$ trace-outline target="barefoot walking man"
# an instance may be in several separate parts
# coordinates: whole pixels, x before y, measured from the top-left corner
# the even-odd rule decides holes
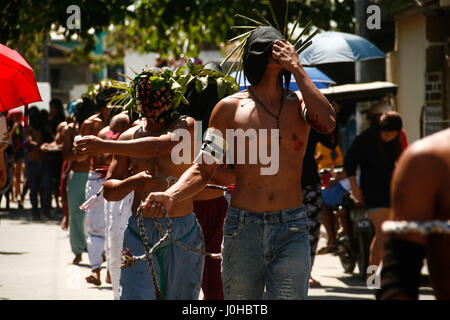
[[[221,150],[221,146],[235,144],[236,137],[222,144],[218,130],[224,138],[228,129],[241,130],[256,129],[279,129],[271,132],[267,150],[279,144],[279,164],[277,173],[264,171],[264,163],[248,164],[248,156],[244,163],[234,161],[236,185],[224,225],[224,237],[222,255],[222,276],[225,299],[262,299],[265,285],[270,299],[305,299],[307,295],[310,261],[306,211],[302,204],[301,175],[303,158],[311,126],[321,133],[330,133],[335,128],[335,114],[333,108],[307,76],[298,58],[295,48],[284,40],[282,34],[272,27],[259,27],[249,37],[244,52],[244,72],[251,85],[249,91],[238,93],[223,99],[214,108],[210,122],[211,134],[206,138],[201,155],[205,161],[195,163],[181,177],[178,182],[164,192],[151,192],[144,205],[144,214],[148,216],[161,216],[165,209],[171,217],[175,205],[192,197],[203,189],[223,159],[221,152],[230,153],[232,148]],[[302,93],[284,90],[282,84],[282,73],[292,72]],[[245,154],[249,154],[249,140],[245,144]]]

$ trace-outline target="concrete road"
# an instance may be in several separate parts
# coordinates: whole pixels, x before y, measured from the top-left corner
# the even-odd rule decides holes
[[[0,299],[17,300],[113,300],[111,285],[104,282],[106,271],[102,269],[102,285],[97,286],[86,283],[85,279],[90,273],[88,255],[84,252],[81,266],[75,266],[70,264],[73,258],[69,242],[68,232],[61,229],[59,224],[62,213],[54,212],[58,219],[40,222],[31,222],[31,212],[29,208],[29,203],[25,203],[25,210],[16,210],[16,204],[12,202],[10,211],[0,211]],[[337,257],[328,254],[317,256],[312,272],[313,277],[322,284],[322,288],[311,288],[309,292],[309,299],[359,300],[363,299],[374,300],[374,289],[367,288],[364,281],[355,276],[345,274]],[[421,289],[420,299],[434,299],[430,286],[426,284]],[[325,239],[321,238],[319,248],[324,245]],[[422,272],[427,274],[426,267]],[[4,200],[1,205],[4,209]]]

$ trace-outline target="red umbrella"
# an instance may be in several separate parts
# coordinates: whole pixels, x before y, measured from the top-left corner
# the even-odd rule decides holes
[[[21,55],[17,52],[1,44],[0,45],[0,112],[5,112],[12,109],[25,105],[25,126],[27,126],[28,118],[28,104],[35,102],[42,101],[35,78],[33,70]]]

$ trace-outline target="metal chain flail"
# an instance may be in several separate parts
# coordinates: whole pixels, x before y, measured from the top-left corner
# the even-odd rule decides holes
[[[442,234],[450,234],[450,220],[446,221],[442,220],[433,220],[424,222],[416,221],[386,221],[382,224],[382,228],[383,232],[391,234],[420,234],[424,235],[433,233]]]
[[[150,247],[146,234],[145,224],[144,224],[141,204],[137,210],[137,219],[141,237],[145,250],[145,254],[140,256],[133,256],[129,250],[123,252],[121,268],[132,267],[135,262],[146,260],[147,259],[155,290],[156,297],[159,301],[163,299],[157,280],[152,261],[152,257],[156,250],[160,248],[166,240],[167,241],[179,246],[188,251],[216,259],[220,259],[222,254],[209,253],[203,250],[190,248],[183,243],[172,238],[172,222],[168,215],[167,211],[164,211],[164,216],[163,218],[166,222],[167,226],[167,230],[164,232],[160,219],[152,218],[155,226],[160,234],[160,240],[152,247]]]

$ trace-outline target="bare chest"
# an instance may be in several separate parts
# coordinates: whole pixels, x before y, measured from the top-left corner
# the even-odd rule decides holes
[[[248,99],[246,103],[243,104],[237,109],[234,120],[234,125],[231,132],[227,132],[227,138],[234,138],[234,146],[239,145],[239,141],[243,141],[242,136],[246,137],[245,146],[246,149],[252,148],[251,143],[254,138],[258,146],[269,150],[273,149],[272,144],[278,144],[281,154],[288,157],[298,157],[303,155],[306,149],[309,132],[309,126],[301,119],[297,105],[289,102],[285,102],[278,116],[278,110],[273,110],[269,113],[260,106],[255,104],[252,100]]]

